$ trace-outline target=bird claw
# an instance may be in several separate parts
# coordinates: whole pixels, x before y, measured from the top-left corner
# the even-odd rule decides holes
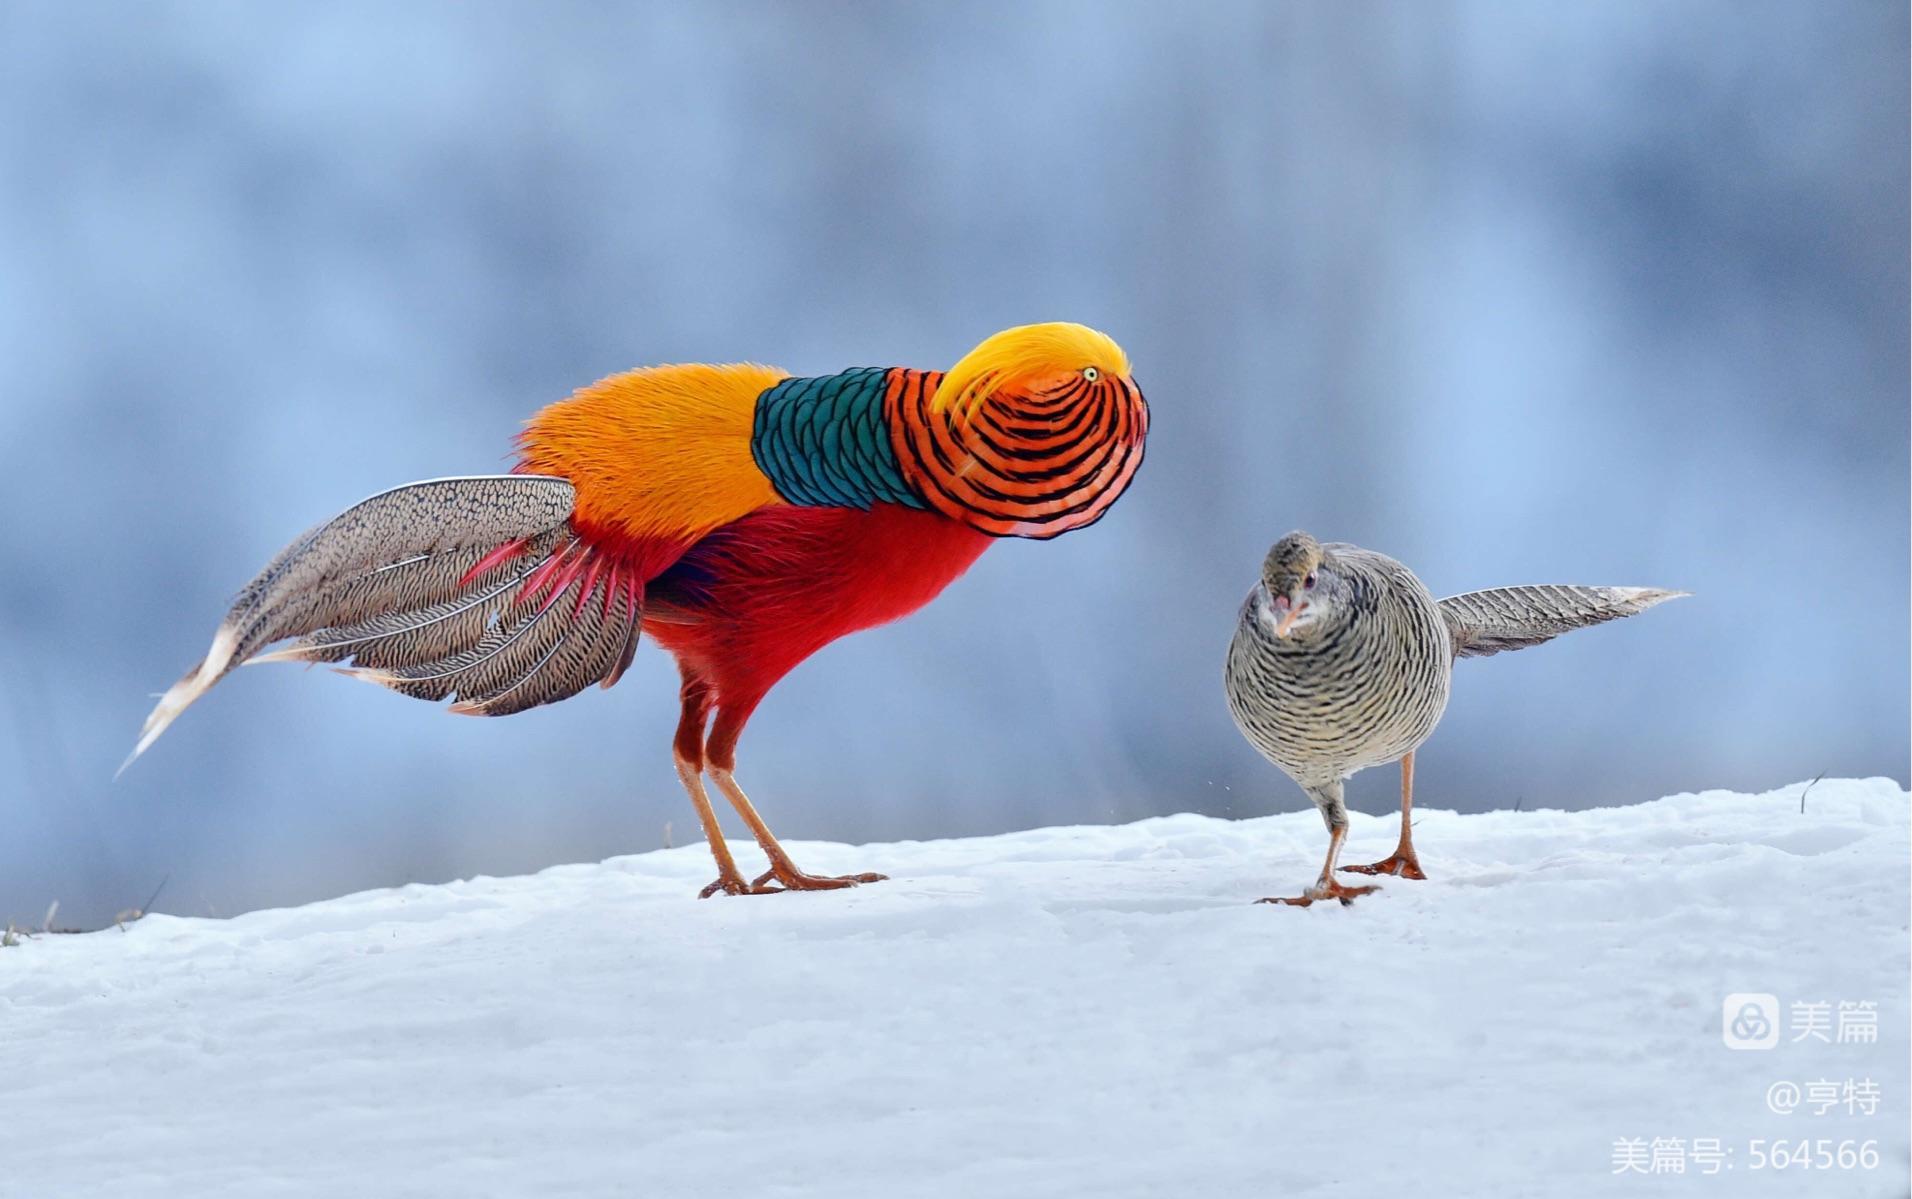
[[[765,894],[774,893],[784,888],[778,887],[765,887],[760,880],[753,882],[744,880],[741,876],[721,876],[701,889],[698,898],[707,899],[719,893],[730,895]]]
[[[1348,886],[1330,879],[1322,879],[1300,896],[1294,897],[1268,897],[1255,901],[1259,903],[1281,904],[1302,907],[1310,906],[1318,900],[1331,899],[1338,900],[1342,906],[1350,906],[1354,898],[1378,891],[1379,887],[1374,885],[1358,886]]]
[[[1412,880],[1425,880],[1426,876],[1419,865],[1417,858],[1411,851],[1404,854],[1398,850],[1388,858],[1370,864],[1340,866],[1341,870],[1368,875],[1386,874]]]
[[[699,894],[699,898],[709,898],[719,893],[734,895],[759,895],[793,891],[809,891],[843,889],[861,884],[887,881],[888,876],[869,872],[840,876],[811,876],[795,869],[780,873],[774,868],[748,882],[740,876],[721,877],[704,887]]]
[[[868,872],[839,876],[812,876],[795,869],[780,873],[774,868],[755,879],[752,886],[762,886],[773,879],[782,885],[780,889],[797,891],[842,889],[862,884],[887,881],[888,876],[877,873]]]

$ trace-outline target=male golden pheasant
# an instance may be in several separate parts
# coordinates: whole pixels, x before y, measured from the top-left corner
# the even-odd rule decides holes
[[[504,715],[569,697],[592,683],[615,684],[645,631],[676,658],[683,682],[673,758],[715,856],[719,876],[703,894],[825,889],[882,879],[880,874],[816,877],[797,868],[734,780],[738,736],[765,693],[805,658],[840,636],[902,617],[933,599],[998,537],[1050,538],[1097,521],[1125,490],[1142,460],[1149,413],[1122,350],[1106,335],[1073,323],[1014,327],[988,338],[947,372],[872,367],[805,379],[763,365],[669,365],[612,376],[542,410],[522,433],[518,473],[417,482],[367,499],[295,541],[237,596],[204,658],[159,700],[132,755],[142,753],[183,710],[238,664],[271,660],[351,663],[350,673],[470,715]],[[734,864],[702,783],[705,772],[758,839],[770,869],[752,882]]]

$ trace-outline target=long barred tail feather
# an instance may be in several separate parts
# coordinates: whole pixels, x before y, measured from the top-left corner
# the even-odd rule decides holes
[[[1441,599],[1438,603],[1453,638],[1456,656],[1482,656],[1539,645],[1569,631],[1636,614],[1667,600],[1684,597],[1688,592],[1653,588],[1564,585],[1528,585],[1469,592]]]
[[[503,475],[440,479],[408,485],[367,499],[296,540],[240,592],[217,631],[207,656],[161,697],[126,765],[151,745],[181,712],[240,663],[271,661],[351,662],[350,672],[418,697],[437,700],[456,695],[461,713],[501,715],[570,696],[595,681],[614,682],[631,660],[641,624],[641,579],[580,541],[570,523],[575,497],[571,482],[554,476]],[[259,652],[288,638],[296,639],[278,651]]]
[[[608,569],[582,543],[574,539],[469,601],[486,615],[476,633],[439,655],[442,640],[414,653],[442,613],[421,614],[399,633],[351,629],[327,630],[327,642],[294,646],[290,653],[311,660],[353,660],[357,665],[345,672],[420,699],[436,701],[457,696],[452,712],[471,715],[504,715],[567,698],[593,682],[614,683],[631,661],[642,619],[632,576],[615,566]]]

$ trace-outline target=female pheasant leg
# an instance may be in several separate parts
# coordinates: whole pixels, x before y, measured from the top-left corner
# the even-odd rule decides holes
[[[1426,877],[1419,864],[1411,839],[1411,813],[1414,753],[1410,752],[1401,759],[1402,798],[1401,802],[1402,820],[1399,840],[1396,851],[1388,858],[1366,865],[1345,866],[1341,868],[1354,873],[1395,875],[1412,880],[1424,880]]]
[[[1322,872],[1315,885],[1296,897],[1269,897],[1256,901],[1260,903],[1276,903],[1305,907],[1320,899],[1337,899],[1345,906],[1351,904],[1352,899],[1379,890],[1377,886],[1347,886],[1335,880],[1334,873],[1338,856],[1347,831],[1347,818],[1341,780],[1337,780],[1328,786],[1308,789],[1329,828],[1330,842]]]

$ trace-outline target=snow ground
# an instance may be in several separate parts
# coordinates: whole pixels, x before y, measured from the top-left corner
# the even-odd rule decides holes
[[[849,892],[695,901],[710,864],[695,846],[506,878],[400,888],[224,920],[152,916],[122,932],[37,938],[0,953],[0,1194],[8,1197],[566,1195],[1304,1196],[1390,1191],[1433,1196],[1906,1196],[1908,1183],[1908,795],[1890,780],[1826,781],[1756,796],[1715,792],[1587,812],[1420,813],[1416,837],[1431,881],[1392,882],[1352,907],[1285,908],[1246,901],[1303,886],[1316,871],[1325,836],[1312,810],[1238,822],[1191,816],[931,843],[791,846],[811,870],[882,869],[894,881]],[[1780,1041],[1771,1051],[1729,1051],[1721,1042],[1721,1002],[1729,992],[1879,1003],[1878,1045]],[[1720,1137],[1729,1166],[1713,1177],[1614,1175],[1614,1140]],[[1882,1163],[1872,1170],[1751,1170],[1750,1138],[1876,1139]],[[1872,1078],[1882,1094],[1875,1116],[1767,1112],[1769,1083]],[[1356,814],[1347,861],[1390,850],[1392,820]]]

